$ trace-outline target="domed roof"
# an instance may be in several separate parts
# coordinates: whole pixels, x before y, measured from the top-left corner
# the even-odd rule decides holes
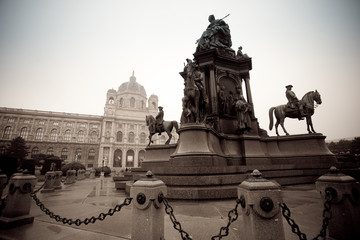
[[[118,92],[121,93],[127,92],[136,93],[141,95],[145,97],[146,99],[146,92],[144,87],[140,84],[136,82],[136,77],[134,76],[134,72],[133,70],[133,75],[131,76],[129,81],[121,84],[118,89]]]

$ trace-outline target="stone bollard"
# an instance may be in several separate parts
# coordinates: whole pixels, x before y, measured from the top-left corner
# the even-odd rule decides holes
[[[65,184],[72,184],[76,182],[75,177],[76,179],[76,170],[67,170],[67,173],[65,181],[64,185]]]
[[[61,189],[62,187],[61,181],[62,179],[63,172],[61,171],[55,171],[55,175],[53,187],[55,188],[53,189]]]
[[[86,179],[85,178],[85,170],[81,169],[80,169],[78,170],[77,171],[77,178],[75,179],[80,180]]]
[[[53,171],[48,171],[47,173],[46,171],[45,178],[45,184],[43,188],[40,192],[43,193],[47,193],[52,192],[56,189],[54,188],[55,176],[55,172]]]
[[[162,205],[161,193],[165,197],[167,193],[167,188],[164,182],[158,179],[154,178],[152,173],[149,170],[146,174],[147,178],[140,179],[133,184],[130,191],[130,195],[133,199],[132,220],[132,231],[131,240],[141,240],[145,239],[154,240],[164,240],[164,215],[165,211]]]
[[[8,180],[6,175],[0,170],[0,200],[1,201],[2,197],[3,190],[5,189],[7,183],[7,179]],[[1,202],[0,202],[0,203],[1,206]]]
[[[331,167],[329,173],[326,174],[318,178],[316,182],[316,188],[320,192],[325,204],[329,203],[330,207],[330,213],[326,213],[326,209],[324,212],[325,216],[330,217],[328,228],[329,237],[336,239],[360,239],[360,184],[353,177],[339,173],[339,170],[335,167]]]
[[[2,212],[2,216],[0,218],[0,228],[5,229],[25,224],[32,223],[34,219],[34,216],[29,215],[31,203],[31,198],[30,193],[33,191],[37,181],[37,178],[33,175],[28,174],[27,170],[23,173],[15,174],[10,178],[9,183],[9,191],[7,196],[6,201],[5,207]]]
[[[255,240],[266,239],[274,239],[281,240],[285,239],[282,218],[279,204],[282,200],[280,186],[279,184],[272,182],[261,177],[261,173],[257,170],[255,170],[251,173],[251,177],[242,182],[238,187],[238,197],[241,202],[240,214],[244,222],[241,226],[243,229],[238,232],[241,233],[241,239],[251,239]]]
[[[94,179],[95,177],[95,173],[96,173],[95,169],[91,169],[90,172],[90,179]]]

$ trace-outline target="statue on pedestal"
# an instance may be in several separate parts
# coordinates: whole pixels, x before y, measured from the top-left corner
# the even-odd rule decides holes
[[[290,101],[286,104],[275,107],[270,108],[269,113],[270,122],[269,129],[272,130],[273,124],[273,111],[275,114],[276,120],[275,127],[276,133],[279,137],[278,129],[278,125],[282,125],[281,126],[286,135],[289,135],[284,126],[284,121],[286,117],[293,118],[299,118],[306,117],[307,129],[309,133],[316,133],[313,127],[311,116],[314,114],[314,110],[315,106],[314,101],[317,104],[321,104],[322,102],[320,94],[317,90],[306,93],[300,101],[296,97],[296,96],[291,90],[292,86],[290,84],[287,88],[286,94],[289,100]],[[299,107],[302,106],[302,108]]]
[[[238,125],[238,129],[239,129],[241,133],[251,130],[251,115],[252,109],[251,105],[247,103],[243,95],[240,95],[239,99],[236,102],[235,106],[237,114]]]
[[[203,33],[200,39],[197,40],[198,45],[197,50],[198,51],[204,50],[216,47],[216,48],[220,47],[221,48],[231,48],[232,44],[229,26],[223,20],[224,18],[228,16],[228,15],[221,19],[215,19],[215,15],[210,15],[208,19],[210,23],[207,28]]]
[[[198,123],[203,120],[204,120],[207,106],[209,102],[208,97],[206,93],[203,81],[203,77],[196,63],[189,59],[186,59],[187,63],[184,68],[184,72],[186,73],[184,84],[185,85],[184,92],[184,96],[182,100],[183,102],[183,111],[181,119],[181,123],[185,123],[194,122]]]

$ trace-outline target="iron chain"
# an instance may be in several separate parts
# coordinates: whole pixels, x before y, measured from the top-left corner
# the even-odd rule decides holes
[[[320,232],[317,236],[312,239],[314,240],[318,240],[320,236],[321,238],[325,239],[326,235],[326,231],[330,221],[331,217],[331,202],[334,197],[334,190],[329,189],[325,189],[325,200],[323,214],[323,221],[322,228]],[[293,233],[297,234],[300,240],[307,240],[307,236],[303,233],[300,231],[299,227],[295,222],[290,216],[291,214],[289,209],[286,205],[285,203],[281,203],[279,204],[282,210],[282,213],[284,217],[287,221],[291,227]]]
[[[237,209],[239,205],[240,204],[241,204],[243,200],[237,198],[235,208],[229,211],[228,216],[228,222],[226,226],[225,227],[221,227],[218,235],[212,237],[211,239],[213,240],[218,239],[222,239],[222,237],[228,236],[229,232],[229,228],[231,224],[232,223],[238,219],[238,213]]]
[[[131,204],[132,198],[125,198],[123,203],[121,204],[116,205],[113,209],[109,209],[107,213],[100,213],[97,218],[93,216],[90,218],[86,218],[83,220],[79,219],[73,220],[74,219],[63,218],[58,215],[57,215],[52,212],[47,208],[45,206],[37,197],[36,194],[45,184],[45,182],[40,188],[32,193],[31,192],[31,196],[35,201],[37,206],[47,215],[51,218],[55,219],[58,222],[63,222],[61,223],[70,225],[74,224],[77,226],[81,226],[79,225],[84,224],[86,225],[90,223],[94,223],[98,220],[102,221],[108,216],[112,216],[115,212],[119,212],[122,208],[123,206],[127,206]]]
[[[180,233],[182,240],[192,240],[191,236],[185,231],[182,228],[181,223],[177,221],[175,215],[174,217],[173,209],[169,204],[167,198],[161,194],[160,196],[160,200],[164,203],[165,207],[165,212],[169,215],[170,219],[173,224],[173,227]]]

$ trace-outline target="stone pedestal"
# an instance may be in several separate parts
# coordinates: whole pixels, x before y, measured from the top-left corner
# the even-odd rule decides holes
[[[62,183],[61,183],[63,172],[61,171],[55,171],[55,175],[53,187],[56,189],[61,189],[62,187]]]
[[[167,192],[166,185],[162,181],[152,177],[152,172],[147,172],[147,178],[141,179],[135,182],[131,188],[130,195],[133,199],[132,226],[132,231],[131,240],[141,240],[145,239],[154,240],[159,240],[164,239],[164,213],[165,213],[163,205],[159,200],[160,193],[165,197]]]
[[[331,167],[330,172],[318,178],[316,182],[316,187],[320,192],[324,202],[327,200],[327,192],[332,195],[332,200],[330,201],[331,207],[331,216],[328,228],[329,236],[335,239],[360,239],[360,184],[352,177],[339,173],[339,170],[334,167]]]
[[[37,179],[34,175],[26,174],[15,174],[10,178],[9,183],[9,190],[7,198],[5,207],[2,212],[2,216],[0,218],[0,227],[5,229],[25,224],[32,223],[35,217],[29,215],[31,203],[31,198],[30,194],[34,189]]]
[[[97,172],[93,169],[91,169],[90,172],[90,176],[89,177],[90,179],[94,179],[95,177],[95,173]]]
[[[6,175],[4,174],[0,171],[0,200],[1,202],[3,190],[5,189],[7,181],[8,180]]]
[[[76,170],[68,170],[66,176],[65,183],[63,184],[72,184],[76,182]]]
[[[274,239],[280,240],[285,239],[279,203],[282,202],[281,193],[279,184],[267,180],[261,177],[261,173],[257,170],[254,170],[250,178],[241,183],[238,188],[238,198],[244,202],[241,205],[240,215],[243,219],[242,229],[238,232],[241,234],[240,238],[247,239],[257,240]]]
[[[42,190],[41,189],[41,193],[45,193],[52,192],[56,189],[54,188],[55,176],[55,172],[53,171],[48,171],[45,175],[45,184]]]

